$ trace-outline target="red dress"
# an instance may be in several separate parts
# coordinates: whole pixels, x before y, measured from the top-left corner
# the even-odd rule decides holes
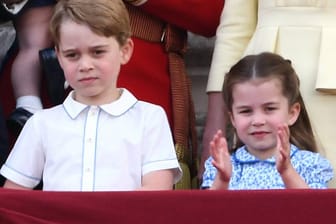
[[[140,99],[161,105],[167,113],[171,125],[173,124],[170,79],[168,60],[168,56],[164,44],[161,42],[142,40],[141,38],[133,37],[135,48],[130,62],[122,67],[118,82],[119,86],[127,87],[132,92]],[[216,29],[219,23],[220,15],[224,4],[224,0],[211,0],[211,4],[205,0],[148,0],[145,4],[139,7],[142,12],[153,16],[153,19],[160,20],[162,23],[173,24],[181,28],[203,36],[210,37],[215,35]],[[151,29],[147,32],[153,32]]]
[[[131,91],[140,99],[161,105],[165,109],[172,129],[177,155],[184,174],[181,184],[178,188],[184,188],[197,187],[197,182],[191,183],[196,180],[198,159],[197,152],[197,138],[195,133],[194,120],[195,119],[190,91],[190,85],[184,64],[184,55],[186,48],[186,44],[187,30],[196,34],[208,37],[214,36],[220,19],[220,15],[224,4],[224,0],[212,0],[211,2],[203,0],[149,0],[140,7],[129,7],[134,43],[134,52],[130,62],[122,67],[118,85],[128,88]]]

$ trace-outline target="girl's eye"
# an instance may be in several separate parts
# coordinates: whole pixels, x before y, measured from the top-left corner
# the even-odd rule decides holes
[[[246,109],[238,111],[238,113],[243,114],[247,114],[251,112],[251,109]]]
[[[276,107],[266,107],[266,111],[273,111],[277,109]]]

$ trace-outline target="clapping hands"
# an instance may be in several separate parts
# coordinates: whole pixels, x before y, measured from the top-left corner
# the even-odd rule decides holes
[[[285,124],[278,127],[277,138],[277,144],[276,163],[276,167],[278,171],[280,174],[284,173],[287,169],[291,167],[290,154],[290,144],[289,140],[290,136],[289,126]]]
[[[228,184],[230,180],[232,171],[232,167],[230,154],[228,150],[227,143],[226,139],[223,136],[222,130],[218,130],[217,132],[210,143],[210,153],[213,159],[213,160],[212,164],[216,167],[218,172],[217,174],[217,178],[222,182],[224,182]]]

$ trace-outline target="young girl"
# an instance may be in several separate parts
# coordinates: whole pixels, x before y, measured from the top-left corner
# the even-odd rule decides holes
[[[117,88],[117,82],[121,66],[127,63],[131,57],[133,50],[133,42],[130,37],[130,23],[126,7],[121,0],[98,0],[94,1],[80,0],[61,0],[56,4],[54,13],[51,19],[51,33],[53,37],[58,58],[66,79],[73,90],[61,105],[35,113],[27,122],[19,136],[6,162],[2,167],[0,172],[7,179],[4,188],[32,189],[43,179],[43,190],[58,191],[167,190],[172,189],[174,184],[181,178],[182,174],[176,155],[168,121],[163,109],[156,105],[137,100],[131,92],[124,88]]]
[[[223,97],[228,110],[228,114],[237,136],[234,142],[231,157],[228,149],[228,145],[220,130],[215,134],[210,144],[211,157],[205,162],[205,171],[203,177],[202,188],[219,189],[271,189],[294,188],[327,188],[327,183],[333,178],[333,171],[330,163],[316,152],[317,148],[309,118],[299,90],[299,80],[289,60],[284,60],[281,56],[271,53],[262,53],[258,55],[246,56],[233,66],[225,78],[223,88]]]

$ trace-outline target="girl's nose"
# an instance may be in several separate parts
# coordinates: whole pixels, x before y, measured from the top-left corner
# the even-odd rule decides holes
[[[259,114],[255,114],[252,118],[252,125],[255,126],[260,126],[265,124],[266,123],[265,118],[263,115]]]

